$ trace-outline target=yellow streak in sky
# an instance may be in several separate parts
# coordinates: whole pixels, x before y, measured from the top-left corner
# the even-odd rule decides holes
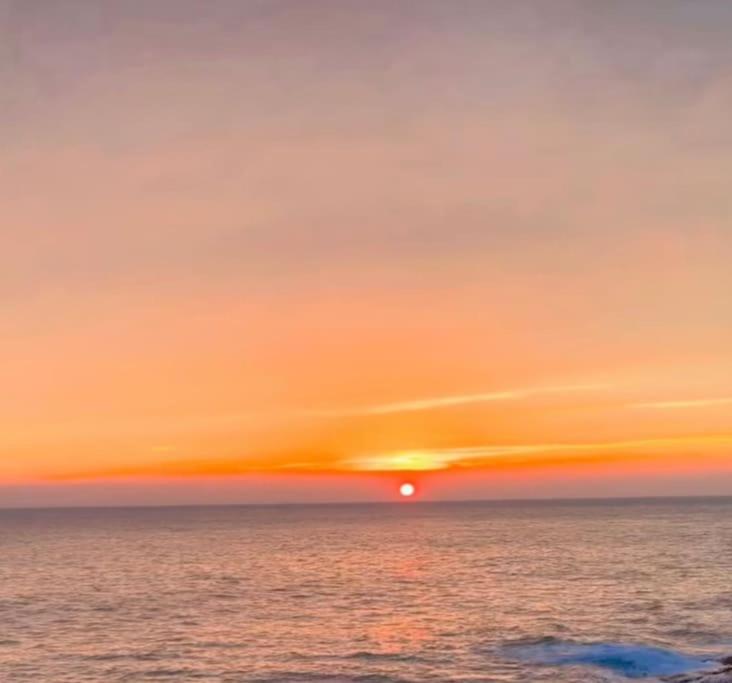
[[[359,471],[381,471],[436,470],[445,469],[451,466],[466,467],[474,467],[520,456],[539,456],[573,454],[579,456],[610,452],[622,453],[665,450],[670,454],[680,448],[702,446],[708,448],[732,446],[732,434],[710,436],[696,436],[672,438],[658,438],[604,442],[489,445],[442,449],[428,449],[405,453],[389,453],[359,456],[347,459],[341,464],[344,468]]]

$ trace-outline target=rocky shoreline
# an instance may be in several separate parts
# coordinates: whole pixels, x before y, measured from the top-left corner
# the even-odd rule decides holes
[[[662,679],[670,683],[732,683],[732,656],[720,660],[721,668],[714,671],[701,673],[687,674],[669,677]]]

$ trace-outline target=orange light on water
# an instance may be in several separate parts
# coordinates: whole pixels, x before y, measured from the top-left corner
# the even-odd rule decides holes
[[[411,497],[415,494],[416,490],[414,484],[407,482],[401,484],[399,488],[399,492],[401,496],[407,498]]]

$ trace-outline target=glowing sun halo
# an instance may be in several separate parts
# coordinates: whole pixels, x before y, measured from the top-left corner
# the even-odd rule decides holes
[[[414,484],[407,482],[402,484],[401,484],[399,488],[399,492],[402,497],[410,497],[414,495],[416,490]]]

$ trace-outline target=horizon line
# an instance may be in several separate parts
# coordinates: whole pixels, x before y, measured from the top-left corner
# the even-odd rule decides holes
[[[101,510],[126,510],[196,508],[273,507],[298,507],[383,505],[405,507],[412,507],[416,505],[449,504],[465,504],[540,503],[617,502],[677,500],[681,501],[700,500],[732,500],[732,491],[728,494],[700,494],[609,496],[588,496],[538,497],[476,498],[462,499],[406,500],[332,501],[319,501],[215,503],[195,503],[104,505],[55,505],[33,506],[0,506],[0,512],[11,511]]]

